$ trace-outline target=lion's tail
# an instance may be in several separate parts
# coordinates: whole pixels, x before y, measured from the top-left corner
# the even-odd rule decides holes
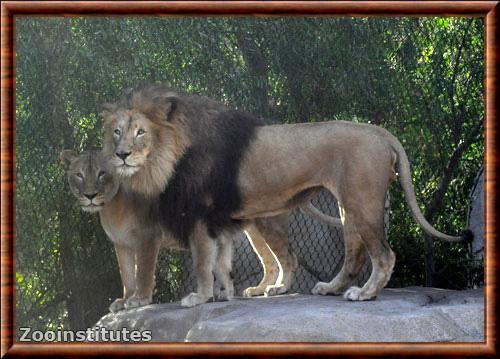
[[[406,200],[410,208],[412,215],[426,233],[432,236],[448,242],[456,242],[471,241],[473,237],[473,233],[468,229],[461,232],[460,236],[453,236],[445,234],[437,230],[426,220],[421,211],[417,202],[412,181],[410,166],[408,158],[404,149],[400,142],[395,137],[391,135],[390,140],[391,145],[397,156],[397,167],[399,175],[399,179],[404,192]]]
[[[331,226],[338,227],[342,227],[342,222],[340,218],[327,215],[323,213],[318,209],[311,203],[308,203],[307,205],[300,207],[300,211],[304,214],[309,216],[314,219],[320,222]]]

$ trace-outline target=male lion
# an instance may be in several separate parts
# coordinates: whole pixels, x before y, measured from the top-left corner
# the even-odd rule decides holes
[[[327,188],[338,200],[344,232],[345,260],[340,273],[329,283],[318,282],[312,290],[313,294],[343,294],[349,300],[373,300],[390,279],[396,258],[385,237],[383,223],[384,198],[390,182],[396,178],[396,169],[413,216],[427,233],[447,241],[460,241],[470,237],[470,231],[457,238],[435,230],[423,217],[415,198],[408,159],[400,142],[386,130],[370,125],[338,121],[318,123],[275,125],[266,126],[248,113],[231,110],[208,98],[181,94],[167,87],[156,85],[146,85],[127,91],[121,101],[105,106],[103,114],[105,121],[105,137],[104,150],[116,167],[123,186],[142,195],[158,199],[162,224],[192,248],[197,276],[197,291],[182,300],[182,305],[191,306],[206,302],[212,293],[211,275],[216,259],[216,246],[214,240],[220,232],[229,232],[242,228],[246,229],[253,241],[259,236],[264,238],[272,249],[274,239],[259,231],[253,232],[255,225],[267,217],[279,215],[306,202],[322,187]],[[372,262],[372,273],[363,288],[349,287],[359,272],[366,249]],[[286,253],[286,241],[277,248]],[[285,253],[280,258],[291,258]]]

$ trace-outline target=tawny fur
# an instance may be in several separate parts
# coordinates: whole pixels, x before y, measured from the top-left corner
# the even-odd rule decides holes
[[[119,103],[105,105],[103,114],[105,121],[105,127],[104,152],[108,155],[120,174],[120,166],[124,162],[116,156],[116,152],[121,151],[131,152],[131,156],[125,160],[135,167],[128,168],[121,172],[120,181],[123,187],[152,199],[159,193],[164,185],[173,174],[174,162],[183,155],[193,140],[207,132],[213,131],[210,124],[212,119],[228,109],[221,104],[204,97],[175,94],[168,89],[161,86],[152,86],[128,93]],[[254,295],[260,295],[266,293],[268,288],[279,286],[282,291],[287,291],[291,283],[295,269],[293,257],[288,250],[280,251],[275,255],[267,251],[261,255],[269,257],[266,263],[281,263],[281,278],[285,278],[285,289],[281,282],[277,283],[275,278],[265,277],[261,283],[262,290],[248,291]],[[276,233],[269,234],[267,240],[271,242],[283,243],[287,246],[287,233]],[[146,131],[143,140],[137,141],[134,135],[139,127]],[[186,116],[191,116],[191,121],[197,121],[197,128],[186,128]],[[113,134],[118,129],[122,132],[119,139]],[[164,104],[166,99],[173,102],[176,106]],[[159,106],[161,110],[155,111],[153,106]],[[172,129],[177,129],[178,133],[169,133]],[[282,258],[278,258],[282,253],[286,255]],[[283,221],[280,217],[275,221]],[[211,201],[209,197],[205,200]],[[133,171],[131,176],[129,171]]]
[[[114,112],[104,111],[103,114],[105,119],[104,126],[107,134],[111,134],[118,128],[125,128],[125,126],[130,126],[132,130],[141,127],[146,131],[146,135],[145,143],[141,146],[134,146],[135,165],[141,167],[140,171],[136,171],[123,182],[123,185],[134,191],[149,197],[154,197],[166,187],[169,179],[172,175],[175,164],[182,156],[189,143],[185,133],[177,128],[174,124],[165,121],[161,122],[150,121],[149,118],[137,110],[131,110],[121,109]],[[113,144],[113,135],[104,137],[103,151],[113,159],[112,155],[116,149]],[[175,121],[182,122],[182,116]],[[132,150],[132,148],[128,148],[125,150]]]
[[[412,214],[426,232],[447,241],[461,241],[465,236],[453,237],[435,230],[424,218],[416,201],[407,157],[399,141],[387,131],[376,126],[339,121],[321,123],[265,126],[258,127],[249,146],[245,151],[239,167],[237,186],[242,200],[239,208],[229,215],[233,219],[243,221],[249,229],[255,219],[279,215],[293,207],[304,205],[310,192],[324,186],[337,197],[342,215],[346,253],[344,265],[338,276],[328,283],[318,283],[312,291],[316,294],[340,294],[345,291],[346,298],[352,300],[372,300],[388,282],[395,262],[395,257],[385,237],[383,225],[384,197],[391,181],[395,179],[397,170]],[[193,130],[193,124],[202,124],[207,130],[225,111],[206,98],[172,95],[173,90],[159,89],[168,93],[171,105],[162,104],[161,114],[168,113],[163,120],[172,126],[169,133],[158,131],[164,144],[175,144],[176,149],[150,144],[149,151],[153,154],[171,150],[170,159],[174,159],[192,146],[203,146]],[[359,272],[359,262],[365,258],[365,250],[369,253],[373,269],[372,274],[363,288],[348,287]],[[163,181],[141,183],[144,187],[138,191],[154,197],[162,192],[159,182],[168,184],[174,162],[161,166]],[[134,144],[125,140],[107,149],[111,155],[123,144],[135,154]],[[206,230],[198,229],[192,243],[203,246]],[[200,292],[189,301],[198,304],[206,294]],[[150,171],[148,162],[144,160],[137,172]],[[120,111],[119,103],[113,113],[107,115],[109,124],[113,122],[112,116]],[[106,131],[106,138],[112,137],[110,125]],[[198,174],[203,179],[206,175],[201,167]],[[157,124],[158,118],[151,118],[151,122]],[[213,265],[204,267],[209,272]],[[147,96],[150,92],[139,89]],[[129,123],[136,121],[130,116]],[[239,115],[235,113],[233,118],[238,119]],[[224,137],[215,139],[224,142]],[[123,178],[124,182],[134,182]],[[214,140],[211,136],[204,139]],[[148,110],[143,110],[145,117]],[[207,158],[208,163],[214,159]]]
[[[133,308],[151,303],[155,283],[154,274],[160,247],[176,250],[187,250],[180,241],[160,226],[157,204],[155,200],[135,193],[120,187],[119,180],[107,158],[101,152],[91,151],[78,154],[71,150],[64,150],[61,154],[61,160],[66,170],[70,191],[77,198],[82,210],[99,213],[101,224],[108,237],[114,243],[123,286],[123,296],[115,300],[110,306],[110,311],[114,312],[127,308]],[[232,261],[232,235],[223,234],[216,241],[216,259],[213,265],[216,282],[213,288],[213,296],[219,300],[229,300],[234,296],[233,282],[230,276]],[[262,294],[268,286],[274,285],[276,281],[266,279],[263,290],[255,295]],[[276,226],[283,218],[267,220],[270,226]],[[85,197],[84,193],[97,194],[91,201]],[[203,258],[209,257],[208,252],[202,252],[198,255]],[[100,176],[106,175],[106,181],[99,181]],[[82,178],[76,177],[77,172]],[[290,277],[286,271],[285,276]]]
[[[106,174],[108,180],[105,186],[100,184],[96,177],[105,171],[113,170],[101,154],[96,152],[87,152],[80,155],[68,150],[61,154],[67,173],[70,189],[79,202],[83,209],[89,211],[88,207],[95,208],[94,212],[99,212],[101,224],[107,235],[114,244],[119,266],[123,287],[123,296],[115,300],[110,306],[110,311],[114,312],[127,308],[133,308],[151,303],[155,281],[154,276],[158,253],[161,247],[179,250],[186,250],[179,241],[161,228],[155,201],[126,190],[119,188],[118,178],[111,172]],[[232,237],[224,236],[217,240],[217,247],[218,259],[222,266],[218,266],[214,272],[217,278],[217,285],[210,289],[209,297],[216,296],[217,299],[228,300],[233,296],[233,285],[232,280],[228,274],[231,269],[231,257]],[[88,200],[79,193],[87,193],[96,194],[95,200],[98,205],[91,206]],[[82,174],[82,178],[77,180],[71,180],[76,173]],[[207,253],[199,254],[206,257]]]

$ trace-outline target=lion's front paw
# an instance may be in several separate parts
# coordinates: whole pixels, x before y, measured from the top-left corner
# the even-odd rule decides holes
[[[218,301],[228,301],[234,298],[234,285],[232,281],[230,281],[227,285],[226,287],[220,285],[220,284],[216,282],[214,286],[213,295],[214,293],[213,297]]]
[[[344,298],[351,301],[361,301],[374,300],[376,299],[376,295],[366,294],[368,293],[363,292],[362,288],[361,288],[354,286],[345,291]]]
[[[265,296],[273,296],[283,294],[287,292],[289,290],[288,289],[285,285],[281,284],[282,285],[268,285],[265,290],[264,295]]]
[[[327,295],[330,291],[330,287],[329,283],[323,282],[318,282],[313,288],[311,291],[313,295]]]
[[[125,307],[126,309],[130,309],[144,306],[149,304],[153,301],[151,297],[147,297],[141,298],[134,295],[127,299],[125,303]]]
[[[229,301],[233,299],[234,295],[234,289],[232,288],[228,288],[230,289],[226,289],[220,290],[216,297],[216,300],[221,301]]]
[[[257,287],[250,287],[245,289],[242,294],[244,296],[242,297],[247,297],[258,296],[263,295],[265,291],[265,288],[259,286]]]
[[[210,298],[210,296],[203,295],[198,293],[191,293],[185,297],[181,300],[181,305],[184,307],[192,307],[201,304],[206,303]]]
[[[124,309],[126,300],[125,298],[117,298],[109,307],[110,312],[114,313]]]
[[[231,282],[229,283],[228,283],[227,287],[214,287],[214,298],[218,301],[228,301],[233,299],[234,295],[234,286],[232,282]]]

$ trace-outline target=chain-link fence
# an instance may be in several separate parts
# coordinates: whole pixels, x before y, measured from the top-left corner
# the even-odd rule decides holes
[[[387,129],[401,140],[410,160],[418,201],[424,210],[433,200],[433,195],[454,149],[460,144],[465,160],[460,160],[433,221],[436,228],[451,234],[464,227],[467,194],[484,155],[482,129],[476,126],[483,118],[483,19],[419,18],[410,19],[314,17],[260,18],[250,17],[115,17],[30,17],[16,19],[16,32],[16,325],[42,329],[61,327],[78,330],[91,326],[108,310],[109,304],[123,293],[113,244],[107,239],[96,214],[82,213],[68,189],[57,155],[64,149],[80,150],[99,146],[102,136],[102,125],[97,114],[103,103],[116,100],[123,89],[143,81],[163,82],[188,93],[204,95],[277,123],[291,123],[340,119],[365,123],[369,121]],[[391,280],[393,286],[423,285],[426,276],[436,277],[436,285],[448,288],[467,288],[483,278],[482,265],[472,267],[461,246],[436,243],[433,257],[437,273],[426,273],[422,232],[409,217],[402,192],[396,187],[392,193],[391,244],[398,258]],[[290,214],[289,242],[300,262],[291,291],[308,293],[316,281],[330,281],[340,269],[344,255],[342,229],[329,227],[295,211]],[[195,287],[189,254],[163,250],[157,266],[155,303],[176,301]],[[237,296],[244,288],[260,283],[263,268],[244,235],[235,242],[234,268]],[[330,194],[322,193],[313,203],[326,214],[337,215],[337,206]],[[357,281],[362,285],[370,271],[368,263]],[[449,89],[469,89],[455,92],[452,101],[448,98]],[[430,38],[435,52],[428,54]],[[471,146],[462,147],[463,140]]]
[[[344,259],[344,246],[342,229],[324,224],[304,214],[297,209],[290,213],[288,235],[290,248],[297,257],[299,264],[290,292],[309,293],[315,284],[319,281],[329,282],[341,269]],[[234,243],[233,268],[235,295],[240,296],[243,290],[249,287],[258,285],[263,275],[263,269],[260,261],[246,237],[243,233]],[[164,293],[158,301],[175,301],[196,289],[196,284],[192,268],[192,262],[190,254],[186,252],[177,256],[182,270],[176,280],[160,267],[171,265],[172,261],[171,255],[176,256],[170,252],[165,254],[159,259],[158,269],[160,273],[157,277],[157,287],[161,288],[165,286],[164,280],[173,280],[177,283],[168,282],[170,299]],[[313,205],[326,215],[339,217],[339,211],[336,199],[326,190],[322,190],[312,201]],[[368,259],[362,269],[360,274],[355,283],[361,286],[368,278],[371,271],[371,265]],[[385,209],[384,224],[387,232],[389,216],[389,200],[387,196]]]

